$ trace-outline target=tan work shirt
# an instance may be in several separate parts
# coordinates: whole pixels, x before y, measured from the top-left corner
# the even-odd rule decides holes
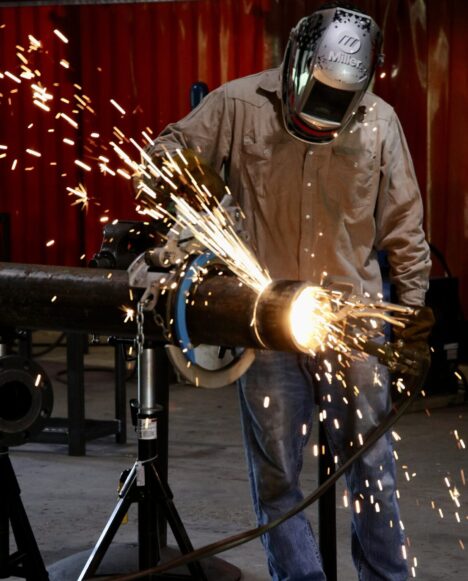
[[[170,150],[179,147],[195,149],[201,158],[221,173],[224,167],[226,181],[234,197],[245,213],[249,240],[261,264],[267,268],[273,278],[304,280],[319,283],[324,270],[332,277],[349,279],[359,289],[374,296],[381,291],[381,277],[376,250],[386,250],[400,302],[411,305],[423,305],[430,268],[430,254],[422,226],[423,208],[412,162],[400,124],[393,109],[381,99],[371,93],[366,94],[362,103],[367,108],[363,118],[357,118],[330,144],[311,145],[294,138],[285,130],[282,119],[280,69],[273,69],[230,82],[209,93],[197,108],[179,122],[169,125],[156,140],[150,153],[161,151],[163,145]]]

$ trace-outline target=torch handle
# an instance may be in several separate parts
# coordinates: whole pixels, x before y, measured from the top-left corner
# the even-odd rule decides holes
[[[399,372],[407,375],[420,377],[426,373],[429,366],[429,359],[425,353],[421,351],[402,347],[399,344],[387,342],[382,344],[374,341],[367,341],[359,345],[361,349],[369,355],[375,356],[382,364],[386,366],[392,371]]]

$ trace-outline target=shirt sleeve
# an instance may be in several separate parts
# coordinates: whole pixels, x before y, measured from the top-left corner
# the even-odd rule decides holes
[[[194,150],[203,161],[219,172],[229,155],[231,140],[231,123],[225,85],[206,95],[199,105],[180,121],[169,124],[146,150],[149,155],[162,155],[165,150],[172,152],[179,148],[189,148]]]
[[[394,111],[382,147],[382,158],[378,201],[376,209],[377,250],[386,250],[390,267],[391,279],[395,286],[399,302],[411,306],[420,306],[424,304],[426,292],[428,288],[431,265],[430,252],[423,229],[423,206],[411,158],[401,125]]]

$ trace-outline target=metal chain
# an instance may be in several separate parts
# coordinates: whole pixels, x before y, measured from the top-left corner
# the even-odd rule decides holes
[[[168,341],[170,341],[171,337],[170,333],[167,327],[166,326],[165,321],[161,314],[154,312],[153,314],[153,318],[155,322],[162,330],[163,337]]]
[[[144,296],[137,304],[137,313],[136,317],[137,329],[136,339],[137,355],[141,355],[143,351],[145,338],[144,331],[144,311],[151,301],[149,296],[145,301]],[[170,342],[170,332],[166,325],[163,316],[155,310],[153,310],[153,317],[154,321],[162,330],[163,338]]]

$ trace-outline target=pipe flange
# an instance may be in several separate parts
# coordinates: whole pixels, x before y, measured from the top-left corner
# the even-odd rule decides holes
[[[53,408],[53,392],[51,383],[46,373],[41,366],[34,361],[27,358],[14,355],[8,355],[0,358],[0,446],[10,447],[24,444],[44,428]]]

